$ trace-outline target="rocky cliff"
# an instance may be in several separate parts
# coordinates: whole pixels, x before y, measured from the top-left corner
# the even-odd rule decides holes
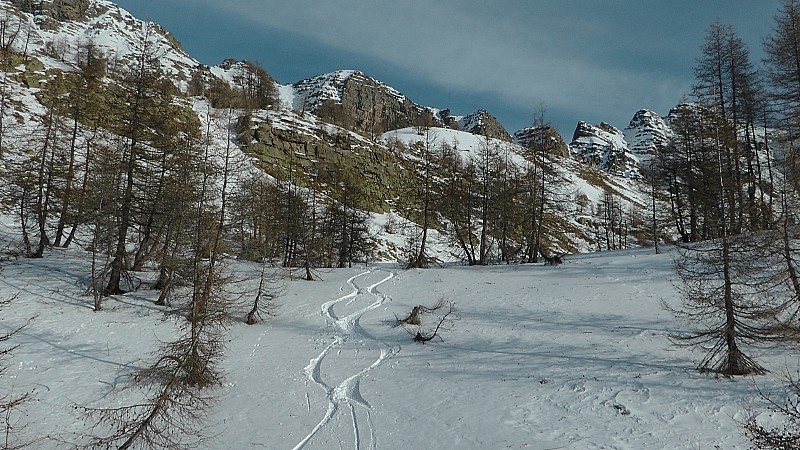
[[[400,158],[386,146],[371,141],[357,134],[339,128],[327,126],[309,114],[302,116],[284,111],[261,110],[251,115],[241,116],[237,125],[239,140],[244,151],[258,160],[263,170],[279,180],[289,180],[290,173],[294,184],[308,187],[316,184],[319,189],[337,185],[343,175],[350,176],[356,175],[373,211],[381,212],[388,207],[388,201],[395,197],[402,182],[404,169]],[[313,181],[312,174],[317,178]]]
[[[375,136],[387,131],[412,126],[431,125],[443,125],[432,109],[424,107],[412,101],[398,91],[381,82],[374,79],[359,71],[339,71],[299,81],[293,85],[295,98],[294,107],[302,111],[312,112],[324,120],[341,127],[352,129],[371,136]]]
[[[635,114],[624,132],[625,141],[627,142],[629,151],[634,154],[641,155],[653,155],[665,147],[672,138],[674,133],[670,127],[662,117],[655,113],[646,109],[642,109]]]
[[[576,127],[570,147],[572,153],[584,161],[593,165],[602,170],[613,174],[630,178],[638,177],[638,166],[635,160],[630,156],[623,132],[609,124],[603,122],[596,126],[582,121]]]
[[[11,4],[19,9],[23,12],[31,14],[36,17],[45,18],[58,22],[73,21],[83,19],[86,17],[92,4],[89,0],[11,0]]]
[[[509,134],[496,118],[482,108],[477,111],[462,118],[459,122],[459,129],[470,133],[511,142],[512,138]]]
[[[569,157],[569,147],[555,128],[549,124],[542,126],[525,128],[514,133],[514,142],[523,147],[530,148],[533,143],[548,143],[546,147],[551,155],[558,157],[565,158]]]

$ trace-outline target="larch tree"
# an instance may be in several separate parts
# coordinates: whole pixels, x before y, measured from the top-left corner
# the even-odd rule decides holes
[[[766,281],[762,246],[748,234],[741,234],[752,226],[744,217],[752,214],[743,195],[744,180],[742,176],[741,113],[746,94],[746,52],[737,44],[738,40],[730,27],[715,24],[710,27],[695,73],[697,81],[695,93],[706,106],[692,122],[690,135],[693,154],[701,156],[701,169],[705,195],[712,194],[704,206],[703,236],[716,239],[693,245],[683,246],[675,263],[683,299],[682,306],[673,310],[677,315],[686,317],[696,326],[693,330],[673,335],[677,342],[704,348],[707,352],[698,369],[728,376],[766,373],[765,369],[744,352],[744,346],[775,340],[773,319],[779,313],[773,293]]]
[[[731,127],[733,141],[724,156],[723,163],[727,166],[726,170],[731,178],[728,182],[737,188],[728,190],[731,213],[728,218],[731,230],[736,233],[752,229],[761,229],[769,222],[761,198],[757,198],[758,189],[763,190],[764,176],[758,149],[756,126],[756,119],[763,97],[760,82],[760,75],[751,62],[749,49],[731,26],[716,22],[709,27],[705,41],[701,48],[701,55],[695,66],[695,84],[692,90],[699,102],[725,118]]]
[[[442,187],[442,204],[440,208],[440,212],[447,224],[450,237],[461,250],[464,260],[472,267],[478,263],[477,248],[477,220],[475,216],[477,200],[476,195],[479,189],[475,165],[472,160],[461,156],[457,141],[452,144],[442,143],[442,165],[445,181]]]
[[[418,225],[419,231],[410,242],[414,245],[410,250],[410,255],[406,268],[426,268],[429,264],[428,246],[429,232],[435,226],[435,203],[437,199],[435,177],[439,165],[436,150],[436,138],[431,132],[429,127],[420,127],[420,131],[423,135],[423,139],[412,145],[410,149],[415,156],[414,165],[411,175],[412,179],[406,189],[404,201],[408,202],[407,208],[409,217]]]
[[[781,127],[790,136],[796,139],[800,134],[800,0],[784,0],[782,8],[775,17],[775,23],[773,33],[765,39],[764,44],[766,72],[771,89],[770,93]]]
[[[125,292],[121,285],[122,275],[128,268],[128,248],[135,225],[141,225],[145,233],[140,237],[137,248],[151,244],[147,234],[153,231],[150,218],[161,190],[151,191],[154,178],[163,181],[164,167],[169,152],[175,147],[171,145],[172,136],[184,133],[196,133],[197,121],[186,120],[194,115],[174,102],[175,88],[167,78],[163,77],[157,51],[153,41],[152,25],[147,25],[134,58],[121,74],[113,90],[111,107],[115,125],[111,130],[121,137],[119,148],[123,163],[119,167],[120,190],[117,208],[117,231],[108,280],[104,295],[120,294]]]

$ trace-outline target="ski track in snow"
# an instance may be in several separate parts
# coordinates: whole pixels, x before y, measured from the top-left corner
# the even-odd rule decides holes
[[[322,350],[319,355],[312,359],[304,370],[307,380],[324,390],[327,400],[327,409],[323,418],[293,449],[298,450],[304,448],[320,430],[331,424],[342,409],[350,416],[354,439],[353,448],[360,449],[365,445],[361,441],[362,432],[359,426],[359,411],[365,412],[367,429],[365,435],[369,435],[369,444],[363,448],[375,449],[377,440],[372,416],[373,408],[360,392],[360,382],[363,377],[400,352],[400,346],[390,346],[373,337],[360,326],[360,319],[364,314],[381,306],[391,298],[378,291],[377,287],[395,277],[395,272],[389,272],[382,280],[366,287],[360,287],[355,280],[369,277],[380,270],[368,270],[348,279],[346,284],[351,288],[351,292],[334,300],[322,304],[320,313],[325,319],[327,326],[335,326],[335,335],[333,341]],[[366,341],[376,344],[380,350],[378,357],[369,365],[359,370],[334,386],[326,378],[321,364],[327,357],[334,357],[338,360],[344,360],[342,345],[350,339],[356,339],[360,342]],[[336,306],[351,307],[372,300],[369,304],[351,313],[340,316],[335,312]],[[359,351],[356,347],[354,360],[358,361]],[[340,439],[339,446],[343,444]]]

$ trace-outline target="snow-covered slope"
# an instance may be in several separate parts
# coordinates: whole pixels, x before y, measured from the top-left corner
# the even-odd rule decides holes
[[[577,159],[552,155],[548,159],[549,168],[557,181],[551,188],[551,194],[566,200],[555,202],[560,210],[556,213],[572,230],[568,232],[570,244],[581,251],[594,251],[589,234],[599,225],[591,212],[597,210],[608,194],[613,195],[625,210],[638,210],[644,208],[648,203],[645,191],[641,189],[635,177],[598,170]],[[428,132],[427,141],[435,150],[444,144],[457,149],[465,160],[480,161],[488,146],[491,152],[501,156],[521,168],[529,167],[530,163],[525,155],[529,153],[528,149],[517,144],[498,139],[488,138],[461,131],[441,128],[430,128]],[[415,128],[406,128],[385,133],[382,137],[387,142],[397,140],[408,146],[418,142],[425,144],[426,137]],[[588,203],[581,205],[580,199],[584,199]]]
[[[315,283],[287,282],[275,317],[265,324],[248,326],[236,321],[230,327],[225,352],[223,385],[209,393],[217,398],[203,430],[212,438],[200,448],[301,448],[306,449],[363,448],[698,449],[746,449],[750,447],[737,422],[766,409],[754,386],[773,393],[781,388],[774,376],[723,381],[694,371],[701,354],[672,346],[666,334],[688,327],[659,306],[661,301],[674,305],[679,301],[671,281],[671,254],[654,255],[640,250],[569,257],[562,267],[527,266],[463,267],[401,272],[391,265],[327,271]],[[32,392],[32,401],[10,411],[11,443],[34,442],[33,448],[48,450],[83,443],[92,432],[79,407],[118,407],[136,401],[138,390],[127,390],[133,373],[153,358],[149,353],[162,342],[174,338],[181,318],[153,305],[154,291],[144,290],[109,299],[102,313],[90,310],[91,298],[84,295],[90,264],[87,256],[71,250],[55,252],[43,260],[6,261],[0,280],[0,299],[15,298],[0,314],[0,331],[28,324],[9,344],[19,345],[4,363],[8,371],[0,380],[3,392]],[[442,298],[456,303],[460,319],[438,339],[424,345],[413,342],[410,334],[392,324],[418,304],[430,305]],[[780,347],[754,350],[756,359],[777,374],[797,363],[797,349]],[[238,262],[229,267],[241,278],[252,280],[237,283],[236,292],[255,292],[258,267]]]
[[[442,128],[429,128],[428,133],[429,144],[436,149],[445,144],[457,150],[464,159],[469,160],[479,161],[482,154],[488,150],[492,153],[507,154],[512,162],[520,166],[524,166],[528,163],[522,155],[526,149],[502,139],[489,138],[464,131]],[[418,142],[425,142],[425,135],[420,133],[417,128],[404,128],[385,133],[381,136],[384,141],[396,140],[408,146]]]
[[[50,20],[47,27],[39,26],[44,17],[23,13],[23,27],[26,39],[17,38],[12,45],[16,52],[26,52],[30,55],[40,57],[48,64],[59,66],[59,63],[73,64],[79,51],[79,47],[90,42],[111,62],[128,60],[140,52],[145,42],[151,47],[151,51],[157,56],[166,74],[177,80],[187,80],[190,70],[198,65],[197,61],[186,53],[169,33],[158,25],[153,23],[139,20],[113,2],[105,0],[91,0],[84,18],[79,20],[61,21]],[[8,0],[3,0],[0,4],[4,10],[11,11],[12,6]],[[14,20],[19,20],[13,14]]]

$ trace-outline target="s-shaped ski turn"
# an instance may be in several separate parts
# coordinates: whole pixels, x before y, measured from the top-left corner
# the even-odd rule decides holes
[[[396,277],[396,273],[371,269],[349,278],[345,284],[352,292],[321,305],[320,315],[325,319],[327,326],[333,328],[333,340],[305,367],[304,372],[308,382],[317,386],[324,391],[327,404],[323,418],[293,449],[298,450],[304,448],[322,429],[330,429],[340,448],[346,448],[349,439],[343,434],[338,434],[337,428],[351,428],[353,448],[358,450],[363,448],[376,449],[377,441],[372,415],[375,410],[361,394],[360,385],[362,378],[400,352],[400,345],[387,345],[371,335],[359,324],[364,314],[383,305],[391,299],[376,288]],[[348,365],[344,376],[329,369],[335,365],[339,368],[344,363]],[[379,281],[362,287],[378,274],[384,274]],[[364,350],[346,343],[356,341]],[[363,352],[372,355],[364,357]],[[332,378],[341,379],[338,383]]]

